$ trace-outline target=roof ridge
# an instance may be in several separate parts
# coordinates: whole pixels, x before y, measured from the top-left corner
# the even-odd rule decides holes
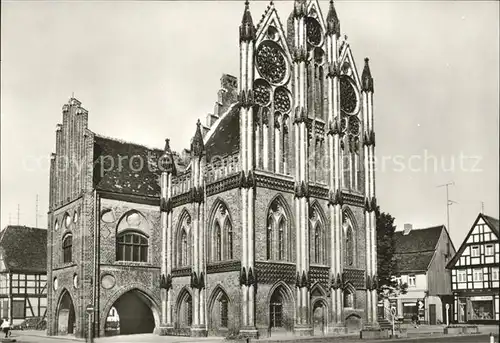
[[[137,146],[145,148],[149,150],[158,150],[163,152],[163,149],[161,148],[153,147],[143,144],[133,142],[124,140],[122,139],[109,136],[101,135],[103,134],[94,133],[95,136],[99,138],[111,140],[122,144],[128,144]]]
[[[394,252],[394,255],[402,255],[417,254],[431,252],[435,252],[435,248],[434,250],[423,250],[407,252]]]

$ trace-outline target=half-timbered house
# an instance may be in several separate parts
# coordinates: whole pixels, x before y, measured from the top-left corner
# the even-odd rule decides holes
[[[452,271],[452,289],[454,297],[453,316],[453,321],[460,323],[483,323],[498,322],[500,318],[499,309],[499,264],[500,260],[499,237],[499,220],[495,218],[480,213],[471,228],[458,251],[446,267]]]
[[[46,313],[47,295],[46,289],[47,259],[47,231],[43,229],[21,226],[8,226],[0,233],[0,313],[3,318],[8,318],[14,326],[29,318],[38,318],[42,320]]]

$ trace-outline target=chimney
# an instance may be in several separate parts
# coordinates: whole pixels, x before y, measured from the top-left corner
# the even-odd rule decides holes
[[[412,224],[406,223],[405,225],[404,223],[404,228],[403,235],[407,235],[411,232],[412,228]]]

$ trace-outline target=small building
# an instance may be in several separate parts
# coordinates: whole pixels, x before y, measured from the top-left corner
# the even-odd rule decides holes
[[[43,229],[21,226],[7,226],[0,234],[0,313],[3,318],[8,318],[13,325],[17,325],[30,318],[43,318],[46,312],[47,302],[47,231]]]
[[[500,320],[499,309],[499,265],[500,261],[499,238],[499,220],[495,218],[480,213],[459,249],[447,266],[452,272],[452,289],[454,298],[453,315],[453,321],[460,323],[496,323]]]
[[[397,267],[398,280],[402,283],[408,283],[407,293],[391,299],[391,306],[396,308],[397,316],[406,320],[411,320],[416,313],[422,322],[434,325],[445,322],[445,302],[451,303],[451,274],[445,267],[455,253],[455,249],[445,226],[443,225],[421,229],[412,229],[412,224],[405,224],[404,230],[395,232],[394,236],[395,242],[395,255]]]

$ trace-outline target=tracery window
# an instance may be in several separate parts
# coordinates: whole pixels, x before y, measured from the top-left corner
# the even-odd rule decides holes
[[[181,244],[179,258],[181,267],[182,266],[187,266],[189,263],[189,259],[188,242],[188,238],[187,234],[185,230],[182,230],[181,237]]]
[[[289,245],[290,237],[289,232],[290,222],[280,199],[275,199],[271,205],[268,213],[266,245],[267,259],[270,260],[288,261],[290,257],[290,243]]]
[[[348,214],[345,211],[343,214],[343,223],[344,245],[345,243],[344,252],[344,263],[348,266],[352,266],[355,264],[356,248],[355,235],[354,226],[352,220]]]
[[[317,209],[313,207],[310,209],[309,228],[309,247],[310,259],[311,263],[316,264],[327,264],[327,259],[326,236],[324,230],[324,226],[323,222],[320,217]]]
[[[349,289],[345,289],[343,293],[344,297],[344,308],[353,308],[354,306],[354,296],[351,290]]]
[[[63,253],[63,261],[64,263],[68,263],[72,262],[72,236],[71,234],[67,234],[63,239],[62,245]]]
[[[220,261],[222,260],[222,256],[221,245],[222,245],[221,238],[221,231],[220,226],[218,222],[216,222],[215,225],[215,245],[216,243],[215,252],[215,256],[214,256],[216,261]]]
[[[346,263],[348,266],[352,266],[353,264],[353,255],[354,251],[353,246],[353,241],[352,228],[350,227],[347,228],[346,237]]]
[[[220,323],[221,327],[226,328],[228,327],[228,301],[227,297],[223,296],[220,301]]]
[[[148,242],[148,238],[144,235],[140,233],[131,231],[124,231],[118,235],[117,240],[117,261],[148,262],[148,250],[149,246]]]
[[[271,328],[279,327],[283,327],[283,300],[279,292],[275,291],[272,296],[271,298],[270,307],[270,324]]]
[[[233,231],[231,223],[228,220],[226,223],[226,227],[225,231],[227,234],[227,248],[226,255],[228,259],[232,259],[234,258],[233,251]]]
[[[224,203],[220,202],[217,206],[211,220],[211,232],[210,236],[211,240],[209,244],[210,252],[210,261],[215,262],[234,259],[234,233],[231,220],[226,206]]]

